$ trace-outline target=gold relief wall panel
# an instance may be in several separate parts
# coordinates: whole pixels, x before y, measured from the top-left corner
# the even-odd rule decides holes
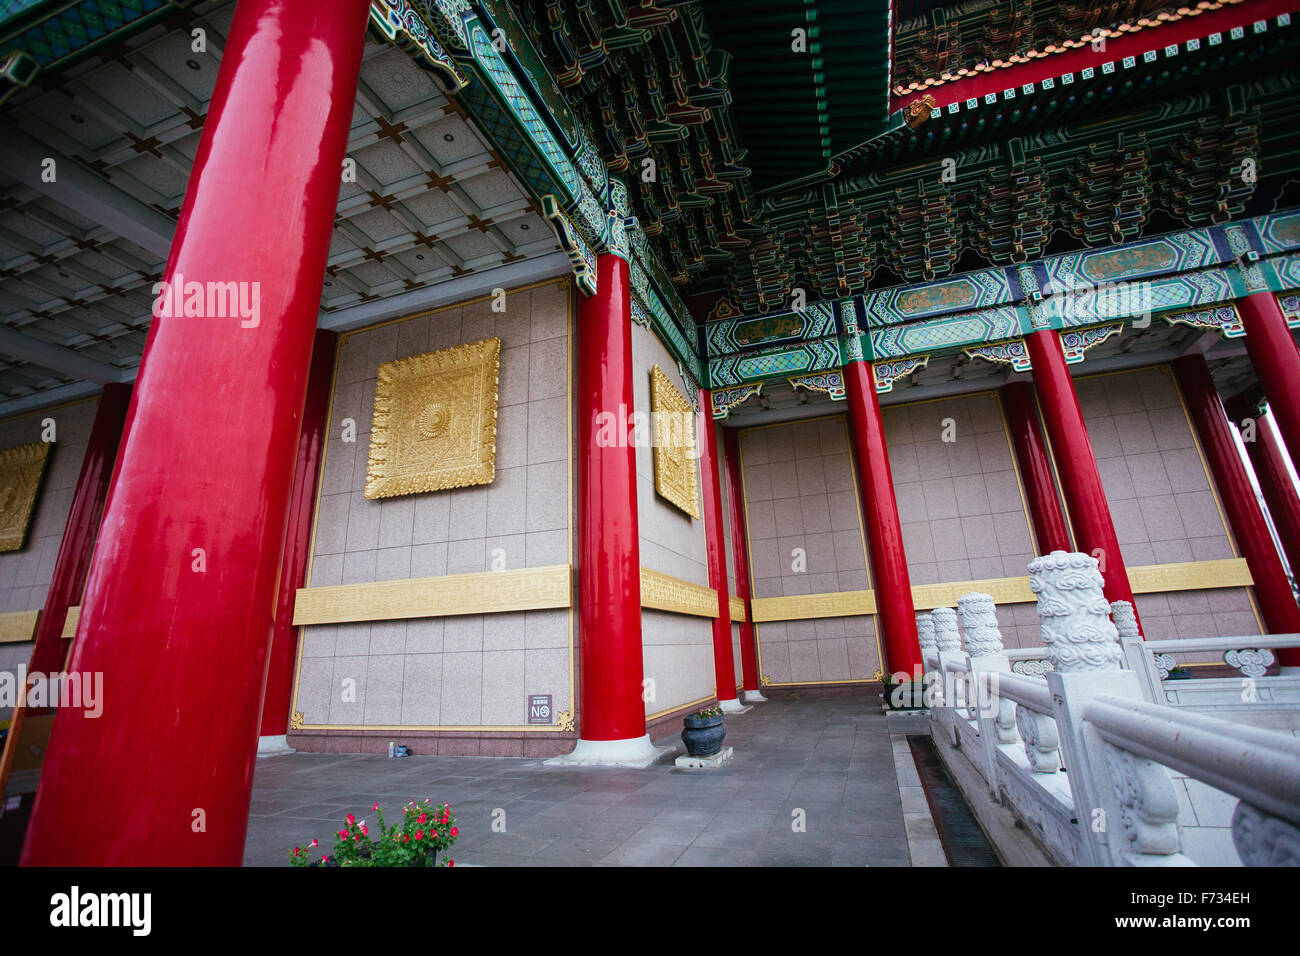
[[[640,570],[641,607],[709,618],[718,618],[720,609],[718,594],[716,590],[671,576],[642,566]]]
[[[653,454],[655,489],[658,494],[691,517],[699,519],[700,515],[695,446],[694,414],[690,404],[657,364],[651,371],[651,401],[653,424]]]
[[[50,448],[50,443],[39,442],[0,451],[0,552],[18,551],[24,547]]]
[[[378,370],[365,498],[373,499],[491,483],[494,479],[500,338],[493,338],[381,364]]]

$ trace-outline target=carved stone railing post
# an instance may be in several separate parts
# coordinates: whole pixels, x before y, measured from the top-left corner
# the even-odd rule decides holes
[[[937,656],[938,650],[933,622],[928,612],[918,612],[915,614],[918,636],[918,640],[922,654],[923,663],[927,670],[937,666]]]
[[[961,671],[950,671],[950,666],[956,662],[965,662],[965,656],[962,650],[955,609],[942,607],[931,611],[931,621],[937,649],[938,669],[940,684],[934,694],[936,719],[951,739],[954,748],[960,745],[960,739],[955,706],[960,703],[960,691],[964,686],[964,680],[957,680],[961,676]]]
[[[997,696],[997,673],[1010,673],[1011,667],[1004,650],[992,595],[974,592],[959,597],[957,613],[970,665],[971,681],[967,694],[967,715],[976,720],[985,760],[985,776],[994,800],[1001,799],[997,775],[997,748],[999,744],[1014,744],[1018,740],[1015,722],[1015,703]]]
[[[1151,652],[1146,647],[1139,630],[1133,605],[1126,601],[1115,601],[1110,604],[1112,620],[1118,633],[1125,666],[1139,676],[1139,683],[1144,699],[1153,703],[1164,703],[1165,699],[1161,684],[1161,678],[1155,666]]]
[[[1096,559],[1085,554],[1056,551],[1029,563],[1031,588],[1037,596],[1042,636],[1055,669],[1045,676],[1052,695],[1063,756],[1083,844],[1093,865],[1147,865],[1159,859],[1173,860],[1178,851],[1177,803],[1168,771],[1160,765],[1108,745],[1082,716],[1088,701],[1103,694],[1140,701],[1143,697],[1137,674],[1122,669],[1123,656]]]

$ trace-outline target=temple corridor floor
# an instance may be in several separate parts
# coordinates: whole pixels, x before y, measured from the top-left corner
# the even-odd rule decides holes
[[[376,800],[392,815],[411,798],[450,802],[457,815],[460,834],[451,856],[459,864],[499,866],[641,865],[876,866],[947,865],[904,735],[926,731],[923,718],[885,718],[873,696],[826,699],[773,699],[727,721],[726,744],[736,748],[732,762],[717,771],[682,771],[667,762],[646,770],[547,767],[538,759],[422,756],[399,759],[364,755],[296,754],[263,759],[257,762],[244,865],[286,865],[290,848],[315,838],[332,848],[332,835],[348,811],[367,819]],[[506,832],[493,832],[493,822],[503,810]],[[793,826],[801,809],[806,827],[801,833]]]

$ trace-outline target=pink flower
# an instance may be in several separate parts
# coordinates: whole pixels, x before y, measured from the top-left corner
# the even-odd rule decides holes
[[[449,859],[448,864],[449,868],[450,867],[454,866],[454,860]]]
[[[417,841],[423,839],[424,834],[423,830],[417,830],[414,835]]]
[[[355,816],[349,813],[345,818],[346,822],[349,826],[353,825],[355,822]]]
[[[427,814],[421,813],[417,819],[417,822],[421,824],[425,823],[427,820]]]
[[[372,807],[372,811],[377,811],[379,808],[379,804],[377,801]]]
[[[458,836],[458,828],[452,827],[450,831],[450,836],[454,837]]]
[[[314,848],[318,846],[318,841],[315,839],[313,839],[310,845],[311,848]]]
[[[347,834],[346,830],[340,830],[337,835],[341,838],[346,838]]]
[[[364,824],[360,827],[362,834],[369,836],[368,835],[368,829]]]
[[[439,838],[439,833],[440,832],[435,829],[431,831],[431,836],[435,839]]]

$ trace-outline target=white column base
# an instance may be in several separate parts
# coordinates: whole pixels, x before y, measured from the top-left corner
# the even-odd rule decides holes
[[[268,757],[291,754],[297,752],[288,744],[287,735],[266,735],[259,737],[258,748],[258,757]]]
[[[758,703],[767,702],[768,698],[764,697],[759,690],[744,690],[742,693],[743,700],[747,703]]]
[[[546,766],[607,766],[639,769],[649,767],[677,750],[672,747],[654,748],[647,733],[641,737],[621,740],[598,741],[579,739],[571,753],[544,760]]]
[[[719,701],[719,708],[725,714],[742,714],[747,712],[753,708],[745,705],[735,698]]]

